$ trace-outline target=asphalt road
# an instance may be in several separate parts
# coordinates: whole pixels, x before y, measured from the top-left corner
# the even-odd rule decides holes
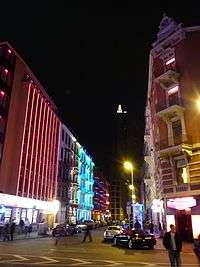
[[[134,266],[138,267],[142,266],[151,267],[159,267],[170,266],[168,260],[167,254],[163,248],[160,241],[154,250],[150,250],[146,249],[142,250],[135,250],[113,247],[111,244],[102,242],[103,234],[103,229],[93,231],[93,242],[81,243],[82,239],[82,235],[80,234],[75,237],[68,237],[62,241],[56,246],[54,240],[49,238],[43,238],[31,240],[18,240],[11,242],[0,242],[0,267],[8,267],[21,266],[26,267],[36,266],[40,267],[55,266],[70,266],[100,267],[125,266]],[[187,247],[183,251],[182,256],[183,262],[183,266],[192,267],[199,266],[192,250]]]

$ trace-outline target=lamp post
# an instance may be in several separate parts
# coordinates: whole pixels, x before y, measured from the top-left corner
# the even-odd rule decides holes
[[[124,168],[129,171],[130,171],[131,175],[131,185],[129,187],[131,190],[131,198],[132,206],[131,204],[132,208],[132,221],[134,225],[134,208],[135,196],[134,191],[133,176],[133,164],[131,162],[127,161],[125,162],[124,163]]]

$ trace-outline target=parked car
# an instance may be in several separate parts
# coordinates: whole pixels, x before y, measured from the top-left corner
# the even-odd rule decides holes
[[[104,241],[110,241],[108,240],[112,241],[114,237],[115,236],[123,232],[123,230],[121,226],[110,226],[105,230],[104,235]]]
[[[135,248],[140,248],[147,247],[151,249],[153,249],[156,244],[156,240],[153,234],[148,234],[150,233],[140,230],[130,230],[128,231],[124,231],[124,232],[114,236],[113,243],[114,245],[119,246],[124,246],[130,248],[130,249]]]

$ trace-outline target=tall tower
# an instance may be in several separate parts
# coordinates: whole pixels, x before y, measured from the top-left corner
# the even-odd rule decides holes
[[[111,173],[111,214],[113,220],[123,220],[125,216],[125,210],[128,194],[127,185],[125,184],[125,180],[123,168],[123,161],[127,158],[128,150],[127,144],[128,142],[128,138],[127,115],[128,115],[127,111],[123,110],[121,105],[119,105],[115,115],[114,135],[113,154],[113,161]]]

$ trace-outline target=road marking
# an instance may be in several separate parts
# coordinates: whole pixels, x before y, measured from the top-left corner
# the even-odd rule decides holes
[[[92,264],[92,262],[89,262],[85,260],[74,258],[67,258],[70,259],[77,262],[78,263],[68,264],[68,266],[80,266],[88,264]]]
[[[103,266],[109,266],[111,267],[112,266],[120,266],[125,265],[123,263],[119,263],[111,260],[104,260],[102,261],[110,264],[106,265]]]
[[[35,265],[46,264],[56,263],[60,262],[56,260],[48,257],[42,256],[38,257],[44,260],[46,261],[44,261],[33,263],[31,263]]]

